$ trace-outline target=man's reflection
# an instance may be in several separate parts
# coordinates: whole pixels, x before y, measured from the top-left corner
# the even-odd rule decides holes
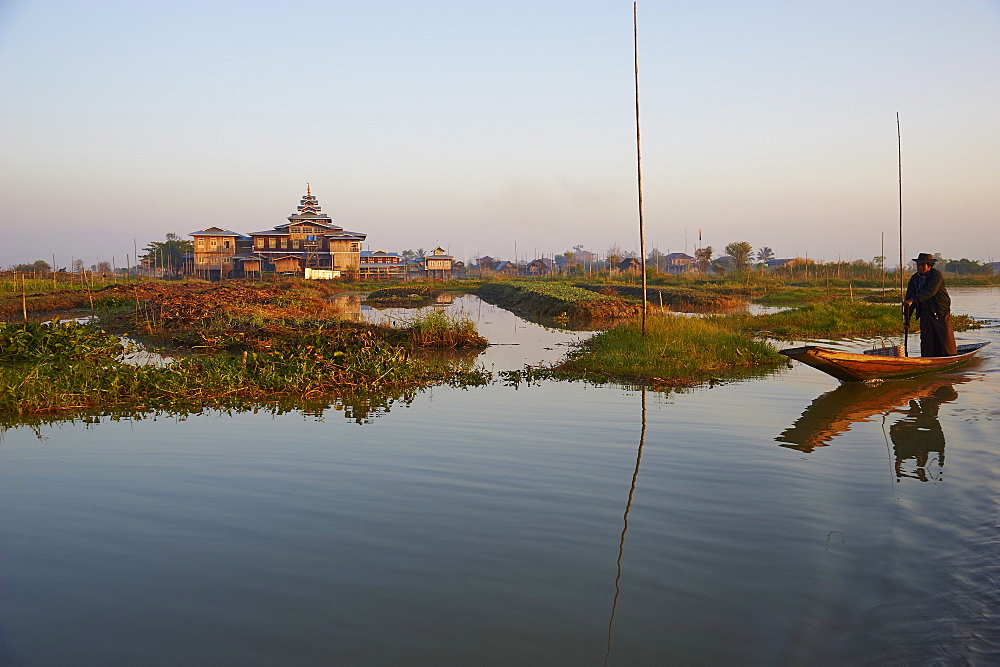
[[[850,430],[854,424],[898,414],[904,415],[890,426],[888,437],[892,440],[894,451],[894,466],[897,478],[908,477],[929,482],[927,463],[936,459],[938,471],[943,464],[945,439],[938,417],[941,404],[958,398],[954,385],[968,381],[970,378],[952,376],[948,378],[928,378],[913,380],[888,382],[874,386],[861,383],[846,383],[814,399],[797,420],[776,438],[780,445],[810,454],[817,448],[829,445],[834,438]],[[915,466],[908,466],[907,461],[915,462]]]
[[[897,478],[908,477],[928,482],[928,463],[933,453],[937,455],[937,474],[935,479],[940,479],[940,472],[944,462],[945,437],[938,416],[940,407],[943,403],[955,400],[958,395],[952,385],[944,385],[937,388],[931,396],[911,399],[904,417],[890,426],[889,432],[893,445],[895,457],[894,467]],[[912,472],[904,470],[904,463],[912,458],[916,464]]]

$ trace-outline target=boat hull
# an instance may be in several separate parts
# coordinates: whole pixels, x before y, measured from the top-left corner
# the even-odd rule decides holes
[[[958,346],[958,354],[946,357],[896,357],[843,352],[812,345],[785,349],[779,351],[791,358],[818,369],[842,381],[862,381],[908,377],[951,369],[967,362],[989,342],[977,343]]]

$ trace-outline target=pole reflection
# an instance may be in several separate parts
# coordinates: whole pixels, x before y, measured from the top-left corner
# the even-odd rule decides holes
[[[628,518],[634,495],[639,472],[646,431],[647,399],[647,391],[644,387],[641,391],[641,427],[636,462],[623,519],[623,529],[621,534],[617,564],[617,572],[615,582],[615,592],[611,614],[609,621],[606,652],[604,664],[607,665],[610,656],[613,626],[620,590],[621,569],[625,538],[628,528]]]
[[[940,405],[959,398],[955,386],[972,380],[966,375],[886,382],[878,385],[859,383],[845,383],[813,400],[794,423],[774,439],[784,447],[811,454],[816,448],[828,446],[834,438],[850,430],[854,424],[872,421],[875,416],[902,415],[890,424],[888,436],[893,445],[894,469],[897,479],[908,477],[922,481],[939,480],[944,460],[945,435],[938,418]],[[937,460],[936,474],[928,473],[928,463]]]

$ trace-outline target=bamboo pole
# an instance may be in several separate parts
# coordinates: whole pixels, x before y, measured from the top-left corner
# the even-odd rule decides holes
[[[26,305],[26,298],[25,277],[23,271],[21,274],[21,294],[22,306],[23,320],[26,325],[28,321]],[[15,285],[17,273],[15,273]]]
[[[87,288],[90,306],[92,317],[96,317],[96,313],[93,300],[92,291],[93,272],[90,272],[87,277]]]
[[[908,356],[908,344],[909,314],[908,310],[903,302],[905,301],[905,276],[903,260],[904,255],[903,246],[903,208],[902,185],[901,140],[900,120],[898,111],[896,115],[897,125],[897,140],[899,199],[899,262],[900,284],[901,313],[903,320],[904,342],[904,356]]]
[[[635,96],[636,141],[637,181],[638,208],[640,241],[640,265],[642,276],[643,304],[641,326],[642,335],[646,336],[647,302],[647,287],[643,209],[642,188],[640,126],[639,81],[637,31],[637,2],[633,1],[633,29]]]

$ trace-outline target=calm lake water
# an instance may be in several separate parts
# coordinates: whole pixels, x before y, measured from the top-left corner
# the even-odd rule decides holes
[[[956,373],[872,387],[842,385],[813,369],[797,364],[770,377],[671,394],[555,382],[463,389],[435,388],[386,405],[123,420],[98,419],[7,429],[0,437],[0,662],[6,664],[353,664],[920,663],[995,663],[1000,661],[1000,328],[1000,289],[952,289],[956,311],[994,320],[986,329],[958,334],[961,341],[992,340],[979,359]],[[497,371],[557,359],[583,334],[543,329],[469,296],[445,307],[471,315],[493,343],[482,362]]]

